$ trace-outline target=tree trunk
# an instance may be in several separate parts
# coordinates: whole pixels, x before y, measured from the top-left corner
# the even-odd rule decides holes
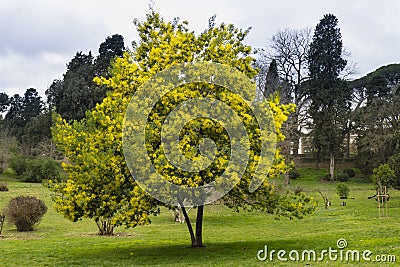
[[[202,238],[202,226],[203,220],[204,206],[198,206],[196,220],[196,235],[195,242],[194,246],[192,243],[192,247],[197,247],[203,247]]]
[[[350,158],[350,149],[351,141],[350,143],[351,137],[351,133],[349,128],[348,131],[346,135],[347,135],[346,146],[346,155],[345,155],[347,159]]]
[[[333,151],[331,151],[330,156],[330,173],[331,181],[334,181],[334,172],[335,160]]]
[[[5,219],[5,215],[1,214],[0,215],[0,238],[1,236],[3,227]]]
[[[287,186],[290,184],[290,178],[288,173],[285,173],[284,176],[284,185]]]
[[[320,156],[320,150],[321,149],[317,148],[316,159],[316,170],[319,170]]]
[[[196,240],[193,230],[190,220],[190,219],[186,211],[186,208],[181,204],[182,213],[183,213],[185,220],[186,223],[188,228],[191,240],[192,246],[192,248],[194,243],[195,245]]]
[[[112,223],[112,217],[106,218],[101,217],[97,217],[95,220],[99,230],[99,235],[105,235],[112,236],[113,234],[114,226]]]
[[[185,218],[185,221],[187,225],[191,239],[191,246],[192,248],[205,247],[203,246],[202,237],[202,226],[203,220],[204,206],[199,206],[197,207],[196,226],[196,231],[194,234],[193,228],[191,224],[190,219],[184,206],[182,204],[181,206],[182,212]]]
[[[293,142],[293,156],[296,158],[298,155],[300,139],[299,120],[299,111],[297,106],[296,105],[296,110],[294,114],[293,115],[293,124],[292,126],[293,128],[291,141]]]
[[[293,139],[293,155],[295,159],[298,156],[299,152],[298,153],[300,146],[299,148],[300,144],[300,140],[298,139],[300,139],[299,135],[298,136],[297,133]]]

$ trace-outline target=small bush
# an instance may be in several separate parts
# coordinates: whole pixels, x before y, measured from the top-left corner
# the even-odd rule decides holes
[[[296,169],[290,169],[288,172],[289,179],[295,180],[294,179],[300,178],[301,175],[300,174]]]
[[[343,172],[344,173],[339,173],[335,176],[335,180],[342,182],[347,182],[349,180],[349,176],[348,174]]]
[[[0,191],[8,191],[8,188],[7,183],[3,182],[0,182]]]
[[[27,166],[27,162],[28,158],[21,156],[15,156],[11,158],[10,161],[9,167],[14,170],[15,173],[17,177],[19,177],[23,175],[26,171]]]
[[[331,175],[328,173],[324,175],[323,178],[324,181],[331,181]]]
[[[15,225],[18,231],[32,231],[34,226],[39,223],[42,217],[47,211],[47,207],[43,201],[32,196],[19,196],[10,200],[10,201],[4,211],[5,216],[10,223]]]
[[[345,183],[342,183],[338,184],[338,185],[336,189],[337,193],[341,199],[347,199],[349,195],[349,188]]]
[[[347,168],[345,169],[341,172],[348,174],[349,178],[352,178],[356,176],[356,173],[354,169],[351,168]]]
[[[23,181],[28,182],[40,183],[44,180],[51,179],[56,179],[60,176],[59,175],[58,163],[50,159],[46,158],[37,158],[30,160],[29,163],[27,170],[22,177]]]

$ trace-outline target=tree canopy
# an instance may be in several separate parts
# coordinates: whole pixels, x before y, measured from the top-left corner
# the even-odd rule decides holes
[[[150,214],[158,212],[158,205],[162,204],[151,197],[142,189],[131,175],[123,154],[122,130],[126,109],[136,91],[155,74],[172,66],[187,62],[211,62],[225,65],[241,72],[249,78],[253,78],[257,71],[252,68],[251,48],[243,44],[243,40],[249,31],[236,28],[230,24],[215,25],[214,19],[210,19],[209,26],[204,32],[197,36],[187,27],[188,23],[184,21],[165,22],[158,13],[150,12],[144,22],[134,21],[140,37],[139,43],[134,43],[132,54],[127,52],[121,58],[117,57],[113,64],[110,78],[102,77],[95,78],[96,84],[110,87],[110,93],[93,109],[87,112],[85,118],[79,122],[70,123],[59,115],[54,116],[53,138],[69,160],[64,166],[69,173],[69,179],[64,182],[53,181],[48,185],[55,193],[54,200],[58,211],[74,221],[84,217],[94,218],[102,233],[107,233],[106,224],[109,230],[118,225],[135,226],[150,222]],[[281,195],[265,179],[257,190],[250,192],[249,187],[254,166],[258,163],[259,153],[257,150],[249,155],[249,171],[226,197],[224,203],[232,208],[259,209],[293,218],[301,218],[315,209],[313,203],[303,195]],[[149,154],[153,161],[164,159],[160,142],[157,138],[159,129],[169,109],[174,108],[179,102],[195,96],[212,97],[218,96],[238,110],[242,117],[252,119],[252,114],[245,108],[241,108],[241,101],[234,101],[238,96],[218,87],[203,82],[186,85],[171,92],[159,101],[149,119],[147,126],[155,135],[147,140]],[[206,183],[213,178],[218,179],[219,172],[224,169],[224,156],[229,146],[226,142],[226,135],[218,133],[220,127],[215,121],[206,118],[192,121],[182,132],[182,142],[179,144],[187,157],[196,157],[198,152],[189,148],[199,146],[199,136],[205,136],[214,140],[220,153],[213,168],[191,177],[180,171],[174,177],[168,169],[166,178],[179,185],[199,186]],[[279,98],[275,96],[268,101],[276,131],[270,138],[281,141],[284,137],[279,130],[289,114],[293,109],[293,105],[279,105]],[[203,206],[199,204],[198,209],[195,235],[189,220],[187,222],[192,241],[192,246],[202,246],[202,228]],[[272,179],[287,170],[278,149],[273,155],[275,160],[268,175]],[[138,106],[147,104],[145,98],[143,103],[134,103]],[[169,167],[166,161],[162,166]]]
[[[79,51],[67,65],[67,70],[62,79],[54,80],[46,92],[48,103],[50,107],[55,109],[60,114],[68,121],[79,120],[85,117],[85,112],[95,107],[96,104],[101,102],[106,95],[107,88],[99,86],[93,82],[93,77],[100,76],[109,77],[108,71],[111,61],[117,57],[121,57],[125,50],[123,36],[116,34],[107,38],[104,42],[100,44],[99,50],[99,54],[95,59],[90,50],[88,54]]]
[[[399,121],[400,117],[400,95],[398,89],[400,85],[400,64],[393,64],[381,67],[365,76],[349,83],[354,90],[355,99],[358,99],[358,107],[353,111],[354,125],[354,132],[357,136],[356,143],[357,148],[356,163],[358,168],[366,175],[371,175],[374,168],[386,163],[392,161],[392,167],[395,167],[394,161],[389,159],[394,155],[398,153],[398,134],[400,127]]]

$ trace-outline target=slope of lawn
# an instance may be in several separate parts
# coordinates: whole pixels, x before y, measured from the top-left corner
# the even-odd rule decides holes
[[[314,215],[302,220],[275,220],[274,216],[253,212],[244,212],[236,213],[221,205],[210,205],[205,208],[204,227],[204,238],[205,248],[197,249],[188,248],[190,242],[186,224],[177,224],[173,222],[172,210],[163,209],[160,215],[154,218],[151,225],[131,229],[117,228],[113,237],[98,236],[96,227],[93,221],[85,219],[76,223],[71,222],[55,212],[52,205],[50,192],[40,184],[21,183],[8,176],[0,176],[0,181],[7,180],[9,192],[0,192],[0,210],[4,207],[11,198],[20,195],[32,195],[44,200],[50,208],[34,232],[17,232],[14,226],[5,224],[0,241],[0,266],[345,266],[398,266],[400,261],[400,192],[390,189],[390,198],[387,218],[378,217],[377,202],[366,197],[374,194],[373,186],[358,179],[348,182],[350,189],[350,198],[345,206],[340,206],[341,201],[335,192],[337,183],[321,182],[323,172],[305,168],[300,170],[302,177],[292,181],[290,187],[299,188],[311,195],[320,203]],[[257,253],[267,246],[269,251],[274,250],[296,251],[314,250],[318,253],[329,248],[338,249],[336,242],[343,237],[348,242],[345,249],[362,251],[369,250],[373,253],[371,259],[378,255],[388,256],[393,255],[398,256],[397,263],[388,263],[329,260],[328,255],[321,261],[282,262],[278,260],[275,253],[273,262],[257,260]],[[328,209],[323,208],[321,196],[314,191],[318,188],[332,201],[332,206]],[[191,210],[190,215],[195,216],[195,211]]]

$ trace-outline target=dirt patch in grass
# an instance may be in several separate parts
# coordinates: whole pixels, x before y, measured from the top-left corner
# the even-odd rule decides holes
[[[123,232],[118,232],[111,235],[100,235],[97,233],[83,233],[79,235],[84,236],[90,236],[103,237],[110,238],[127,237],[136,237],[141,235],[139,234]]]
[[[28,240],[39,239],[42,237],[39,235],[34,231],[24,232],[20,232],[12,230],[13,231],[8,230],[6,234],[0,236],[0,240]]]

